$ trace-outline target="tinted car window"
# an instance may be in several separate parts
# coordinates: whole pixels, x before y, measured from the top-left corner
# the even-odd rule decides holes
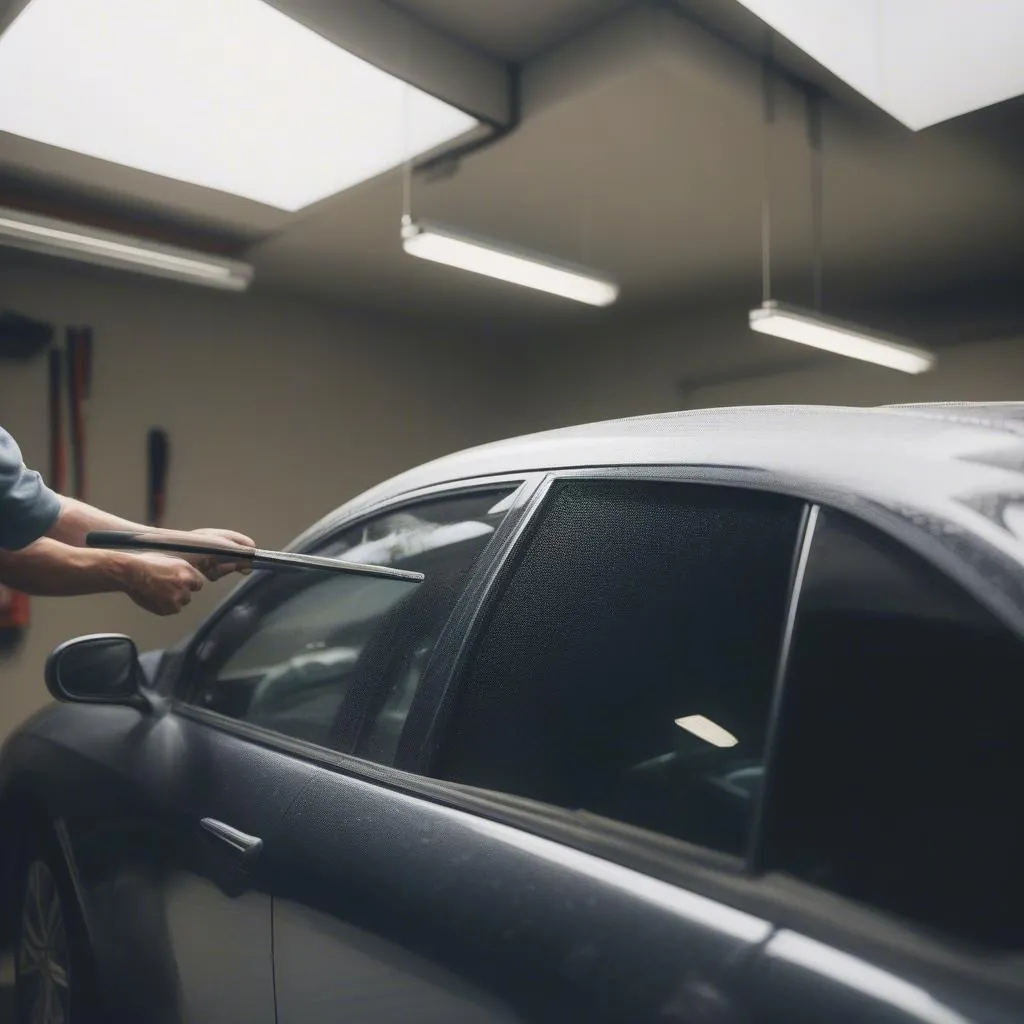
[[[1024,713],[1019,692],[1024,673],[1024,651],[1019,640],[955,585],[913,553],[858,522],[834,512],[823,512],[815,529],[783,700],[777,758],[772,768],[766,823],[766,863],[860,901],[974,941],[1020,946],[1024,941],[1020,783],[1024,770]]]
[[[737,855],[745,850],[763,762],[765,737],[802,504],[776,496],[732,489],[665,483],[573,481],[555,485],[534,533],[508,573],[460,679],[436,772],[445,778],[599,814]]]
[[[219,622],[197,649],[190,674],[193,701],[206,708],[304,740],[349,750],[361,743],[370,757],[390,761],[430,653],[472,566],[504,516],[499,506],[510,489],[426,502],[362,522],[318,550],[353,561],[414,569],[425,573],[424,583],[413,583],[356,576],[299,573],[270,576],[249,591]]]

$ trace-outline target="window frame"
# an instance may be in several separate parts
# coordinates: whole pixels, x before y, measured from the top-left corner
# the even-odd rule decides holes
[[[495,603],[499,601],[518,556],[544,521],[544,512],[551,489],[559,482],[585,480],[708,486],[764,493],[789,498],[802,505],[794,543],[775,664],[765,750],[766,773],[777,731],[776,722],[793,628],[797,615],[796,604],[810,547],[809,526],[813,527],[814,506],[798,493],[777,486],[777,482],[760,473],[700,466],[620,466],[578,468],[547,473],[532,502],[529,514],[489,568],[486,580],[481,581],[481,599],[465,610],[465,619],[460,624],[458,648],[433,680],[433,713],[429,719],[419,719],[419,733],[408,730],[402,739],[409,759],[405,766],[409,772],[468,790],[476,788],[435,778],[431,773],[443,740],[462,674]],[[554,817],[582,818],[595,827],[604,829],[614,842],[628,834],[631,842],[639,838],[659,857],[678,850],[699,863],[741,874],[749,873],[749,863],[759,848],[764,786],[753,815],[748,848],[744,856],[725,853],[584,811],[576,812],[505,794],[487,792],[493,797],[534,808],[547,808]]]
[[[490,568],[480,592],[480,599],[467,613],[461,629],[458,649],[448,663],[444,678],[435,680],[435,711],[428,727],[414,739],[420,753],[410,759],[409,771],[429,775],[441,744],[454,699],[458,680],[469,656],[478,641],[483,624],[494,602],[500,599],[507,573],[525,544],[529,541],[542,521],[545,502],[552,487],[558,482],[576,480],[615,481],[701,485],[762,492],[792,498],[805,506],[795,545],[794,572],[797,559],[803,548],[809,508],[813,505],[798,488],[780,487],[778,479],[759,471],[749,471],[728,467],[666,465],[662,466],[624,466],[576,468],[549,472],[545,477],[527,518]],[[794,610],[794,579],[792,573],[786,599],[783,636]],[[782,660],[781,646],[776,671]],[[778,697],[773,697],[773,711]]]

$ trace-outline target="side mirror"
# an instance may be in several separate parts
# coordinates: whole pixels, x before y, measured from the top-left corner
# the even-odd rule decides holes
[[[50,693],[60,702],[125,705],[147,710],[152,706],[142,691],[144,676],[135,643],[127,636],[116,634],[97,634],[71,640],[59,646],[50,655],[45,666],[45,680]]]

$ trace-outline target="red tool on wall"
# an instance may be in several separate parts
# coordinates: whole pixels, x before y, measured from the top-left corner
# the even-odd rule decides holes
[[[63,493],[66,487],[67,459],[64,434],[63,413],[63,354],[59,348],[54,347],[49,350],[48,406],[50,461],[48,479],[49,486],[59,493]]]

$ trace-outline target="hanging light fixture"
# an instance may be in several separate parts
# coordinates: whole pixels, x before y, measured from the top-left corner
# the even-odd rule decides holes
[[[750,326],[754,331],[851,358],[872,363],[911,374],[919,374],[932,368],[936,359],[932,353],[836,319],[804,311],[769,300],[749,313]]]
[[[403,249],[409,255],[458,269],[598,307],[608,306],[618,298],[619,286],[609,278],[584,266],[554,259],[542,254],[471,234],[412,216],[413,161],[409,158],[404,165],[402,196],[401,241]],[[411,132],[411,109],[407,101],[405,107],[405,133]]]
[[[253,266],[236,260],[157,243],[88,226],[0,207],[0,246],[11,247],[103,266],[234,291],[244,291],[253,278]]]
[[[472,236],[429,222],[404,216],[401,230],[403,249],[410,255],[456,268],[595,306],[608,306],[618,297],[619,288],[614,282],[580,266],[556,261],[541,255]]]
[[[807,99],[808,135],[812,160],[811,177],[814,312],[783,304],[771,299],[770,137],[775,113],[774,105],[771,33],[763,71],[764,127],[764,190],[762,206],[762,305],[749,313],[749,324],[753,331],[914,375],[926,372],[934,366],[936,356],[927,350],[908,344],[903,340],[822,314],[823,240],[823,188],[820,98],[816,93],[809,93]]]

